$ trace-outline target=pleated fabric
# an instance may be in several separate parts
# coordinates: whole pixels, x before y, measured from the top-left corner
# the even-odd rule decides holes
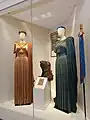
[[[30,78],[29,83],[29,89],[30,87],[29,93],[30,97],[29,95],[30,99],[29,99],[31,104],[32,102],[33,104],[33,92],[34,82],[33,71],[33,67],[32,54],[32,43],[29,42],[28,45],[28,62],[29,60],[28,64],[29,72],[28,70],[29,74],[29,80]]]
[[[15,105],[27,105],[32,103],[33,102],[32,98],[33,100],[32,95],[33,88],[32,83],[32,67],[29,67],[33,65],[30,63],[33,63],[29,60],[31,60],[30,54],[31,56],[30,52],[27,51],[32,50],[28,48],[28,50],[26,50],[26,49],[22,47],[18,48],[15,47],[14,52],[16,54],[14,68],[14,101]],[[19,51],[22,50],[22,52]],[[28,44],[27,45],[29,48]]]
[[[58,43],[56,47],[56,50],[55,51],[57,55],[56,64],[56,93],[55,104],[55,108],[56,108],[63,111],[67,113],[74,112],[76,112],[77,108],[76,109],[77,97],[77,75],[76,64],[75,51],[74,42],[72,37],[68,37],[64,42],[66,43],[66,47],[64,46],[59,42]]]
[[[69,85],[70,97],[71,111],[72,112],[76,112],[77,108],[76,106],[77,100],[77,81],[78,83],[77,74],[76,60],[75,49],[74,42],[74,38],[72,37],[68,37],[66,42],[67,50],[67,58],[68,64],[67,62],[68,68],[68,79]]]
[[[29,102],[29,83],[28,85],[29,81],[29,77],[27,76],[29,76],[28,72],[29,74],[28,69],[28,57],[22,56],[20,56],[16,58],[15,61],[15,104],[20,105],[24,104],[28,104]]]

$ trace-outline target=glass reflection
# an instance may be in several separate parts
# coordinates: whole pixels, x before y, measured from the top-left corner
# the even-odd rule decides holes
[[[0,30],[1,34],[0,37],[3,41],[0,42],[1,44],[0,49],[2,49],[0,66],[0,81],[1,79],[0,88],[0,113],[2,113],[0,117],[1,117],[4,119],[23,119],[21,120],[28,119],[33,119],[33,84],[34,84],[33,76],[32,53],[32,43],[31,24],[31,9],[30,9],[32,1],[30,0],[20,0],[22,1],[17,0],[17,3],[18,4],[14,4],[16,1],[14,3],[12,0],[12,6],[8,4],[7,8],[3,9],[3,11],[1,11],[3,15],[0,18],[0,25],[2,26]],[[28,22],[24,19],[26,15],[26,11],[28,10]],[[1,2],[0,5],[2,4]]]
[[[53,120],[57,119],[57,120],[61,118],[62,116],[64,120],[68,118],[66,116],[70,113],[69,119],[76,118],[83,119],[81,113],[81,112],[79,113],[80,117],[77,117],[77,112],[81,110],[80,109],[77,105],[78,102],[77,97],[81,97],[77,94],[78,83],[77,85],[77,70],[76,57],[75,50],[77,53],[75,37],[73,36],[77,33],[75,33],[76,5],[76,1],[72,1],[69,3],[65,2],[67,1],[53,0],[42,0],[40,1],[36,1],[38,2],[32,4],[32,26],[33,26],[32,30],[33,36],[33,73],[35,82],[33,94],[34,96],[34,114],[35,118],[39,119],[46,119],[48,120],[48,118]],[[43,86],[43,84],[41,84],[41,80],[45,81],[44,78],[47,78],[46,83],[45,85],[44,83],[44,87],[36,87],[38,86],[40,80],[40,85]],[[41,65],[41,60],[42,62],[50,64],[50,69],[47,64],[43,64],[42,70],[40,69]],[[49,81],[48,76],[50,75],[50,71],[51,72],[53,76],[51,81]],[[64,114],[64,116],[61,115]]]

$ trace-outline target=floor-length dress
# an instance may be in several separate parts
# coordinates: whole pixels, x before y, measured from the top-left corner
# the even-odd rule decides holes
[[[77,100],[77,74],[76,63],[75,52],[74,41],[73,37],[70,37],[66,38],[66,39],[62,41],[58,41],[57,45],[56,46],[55,51],[57,56],[56,61],[56,93],[55,104],[55,108],[56,108],[63,111],[67,113],[74,112],[76,112],[77,108],[76,106]]]
[[[19,43],[15,43],[14,46],[15,59],[14,70],[14,101],[15,105],[24,105],[31,104],[32,102],[32,86],[31,88],[32,84],[31,86],[32,82],[32,77],[30,80],[29,73],[30,75],[29,68],[30,63],[29,65],[28,52],[28,43],[21,44]]]

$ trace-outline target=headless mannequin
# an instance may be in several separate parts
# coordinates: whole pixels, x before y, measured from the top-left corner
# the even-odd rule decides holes
[[[65,34],[65,28],[59,27],[58,26],[57,33],[58,31],[58,35],[60,39],[58,40],[62,41],[66,39]]]

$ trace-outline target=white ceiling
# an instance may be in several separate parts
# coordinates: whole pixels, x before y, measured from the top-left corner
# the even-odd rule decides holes
[[[25,0],[0,0],[0,11],[5,9],[11,6],[21,2]]]
[[[41,1],[40,0],[38,5],[37,3],[37,6],[33,7],[32,12],[32,18],[35,18],[33,19],[32,19],[34,24],[36,24],[40,26],[52,29],[58,26],[59,25],[65,25],[69,23],[70,24],[72,24],[72,20],[74,8],[74,5],[78,3],[75,3],[80,0],[43,0]],[[14,14],[13,16],[17,18],[25,21],[30,22],[31,17],[30,16],[31,11],[29,8],[29,10],[22,12]],[[44,19],[40,16],[43,14],[44,14],[48,13],[49,11],[52,15],[53,16]],[[47,1],[47,4],[44,2]],[[41,4],[40,4],[40,2],[41,2],[43,3]]]
[[[0,0],[0,3],[3,2],[7,1],[5,0]]]
[[[31,1],[32,1],[33,4],[37,3],[37,2],[41,0],[5,0],[1,0],[0,3],[0,16],[5,15],[10,15],[16,13],[18,13],[19,9],[21,12],[23,8],[23,10],[28,8],[29,5],[30,7]]]

